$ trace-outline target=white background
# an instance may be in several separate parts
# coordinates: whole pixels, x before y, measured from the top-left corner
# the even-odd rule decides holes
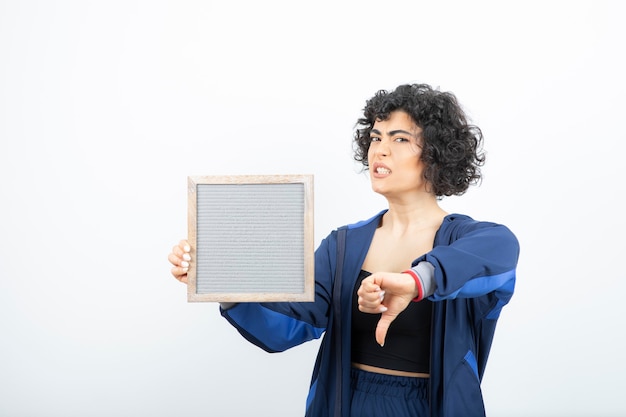
[[[474,122],[483,128],[488,159],[482,184],[462,197],[443,200],[444,209],[506,224],[517,234],[522,246],[516,295],[502,313],[483,385],[488,416],[625,416],[626,377],[624,327],[625,306],[623,161],[626,105],[624,7],[620,1],[458,2],[383,1],[64,1],[2,0],[0,4],[0,416],[302,416],[318,341],[272,356],[244,341],[220,316],[214,303],[186,303],[186,288],[170,276],[167,253],[186,233],[187,175],[309,173],[315,176],[315,245],[335,227],[370,217],[385,206],[351,158],[351,133],[367,97],[406,82],[426,82],[456,94]]]

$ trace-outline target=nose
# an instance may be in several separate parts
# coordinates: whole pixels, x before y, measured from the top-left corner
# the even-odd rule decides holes
[[[375,150],[375,154],[383,156],[385,156],[389,155],[390,151],[389,141],[386,139],[381,139],[376,145]]]

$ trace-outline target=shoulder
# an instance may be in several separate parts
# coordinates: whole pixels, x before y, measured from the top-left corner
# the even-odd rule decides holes
[[[380,219],[387,210],[388,209],[384,209],[379,212],[373,216],[367,219],[358,221],[341,227],[341,228],[345,228],[350,230],[362,228],[375,227],[380,223]]]
[[[344,230],[351,236],[356,234],[363,233],[368,233],[368,231],[375,230],[382,216],[387,210],[385,209],[376,214],[368,219],[362,220],[356,222],[343,225],[338,227],[330,232],[322,241],[322,245],[335,245],[338,237],[339,231]]]
[[[379,223],[382,216],[387,210],[385,209],[368,219],[362,220],[352,223],[343,225],[331,231],[323,241],[322,244],[328,246],[331,251],[335,249],[340,230],[345,232],[346,239],[350,239],[351,245],[368,244]]]
[[[439,232],[444,232],[448,233],[457,232],[462,232],[463,230],[472,229],[478,227],[484,227],[486,222],[478,221],[465,214],[453,213],[444,217],[443,221],[440,227]]]
[[[500,227],[505,227],[504,225],[491,221],[477,220],[466,214],[452,213],[445,216],[441,226],[441,228],[457,228],[466,227],[477,228]]]
[[[484,232],[508,235],[514,238],[514,235],[508,227],[502,224],[491,221],[477,220],[465,214],[454,213],[446,216],[443,221],[438,233],[438,234],[447,236],[451,239],[454,240],[470,233],[482,231]]]

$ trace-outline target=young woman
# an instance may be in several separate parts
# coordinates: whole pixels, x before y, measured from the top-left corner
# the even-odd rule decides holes
[[[506,226],[475,220],[466,215],[446,213],[437,203],[442,196],[460,195],[480,179],[480,168],[484,162],[481,129],[470,124],[453,94],[436,90],[425,84],[402,85],[391,91],[380,90],[367,102],[354,135],[355,157],[369,173],[373,190],[386,198],[389,207],[367,220],[338,228],[323,239],[315,253],[316,298],[314,303],[245,303],[221,306],[222,315],[249,341],[269,352],[279,352],[323,335],[306,404],[306,417],[462,416],[485,416],[480,385],[500,311],[513,294],[519,249],[518,240]],[[173,277],[185,283],[190,259],[188,243],[183,239],[169,254]]]

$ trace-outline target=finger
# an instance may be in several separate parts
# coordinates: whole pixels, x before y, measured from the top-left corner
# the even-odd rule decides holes
[[[168,260],[173,266],[171,269],[171,273],[175,278],[181,282],[187,283],[187,273],[189,268],[191,257],[187,252],[184,252],[184,248],[178,245],[173,248],[172,252],[168,256]]]
[[[358,296],[357,302],[361,310],[362,311],[372,313],[378,313],[382,312],[381,307],[385,295],[384,291],[380,291],[375,293],[367,293],[362,296]]]
[[[362,281],[360,288],[361,289],[365,292],[376,292],[381,290],[381,287],[371,276],[366,278]]]
[[[168,256],[168,261],[174,266],[185,268],[189,268],[191,257],[187,254],[182,255],[184,256],[179,256],[172,252]],[[186,256],[183,255],[188,255]]]
[[[172,253],[179,257],[184,259],[188,261],[189,260],[191,259],[190,254],[190,246],[183,241],[177,245],[175,245],[172,249]]]
[[[363,313],[370,314],[379,314],[385,311],[387,311],[387,308],[383,306],[379,306],[374,308],[368,308],[361,306],[359,306],[359,311]]]
[[[358,298],[357,303],[363,309],[360,311],[370,312],[374,312],[369,310],[377,309],[384,298],[384,292],[376,285],[371,285],[371,283],[363,282],[357,291]]]
[[[183,239],[179,242],[179,246],[184,252],[189,253],[191,249],[190,245],[189,245],[188,241]]]
[[[384,294],[384,291],[377,287],[377,288],[366,289],[366,287],[362,286],[357,290],[357,295],[362,298],[369,301],[373,301],[378,299],[381,298],[381,294],[385,295]]]
[[[176,267],[176,266],[171,268],[171,272],[174,277],[179,281],[186,284],[188,282],[188,278],[187,274],[188,268]]]
[[[365,299],[370,300],[374,300],[379,298],[381,291],[381,287],[377,284],[370,280],[363,280],[356,294]]]
[[[382,347],[384,346],[386,335],[391,324],[396,317],[396,315],[388,314],[383,312],[379,321],[377,325],[375,335],[377,343]]]

